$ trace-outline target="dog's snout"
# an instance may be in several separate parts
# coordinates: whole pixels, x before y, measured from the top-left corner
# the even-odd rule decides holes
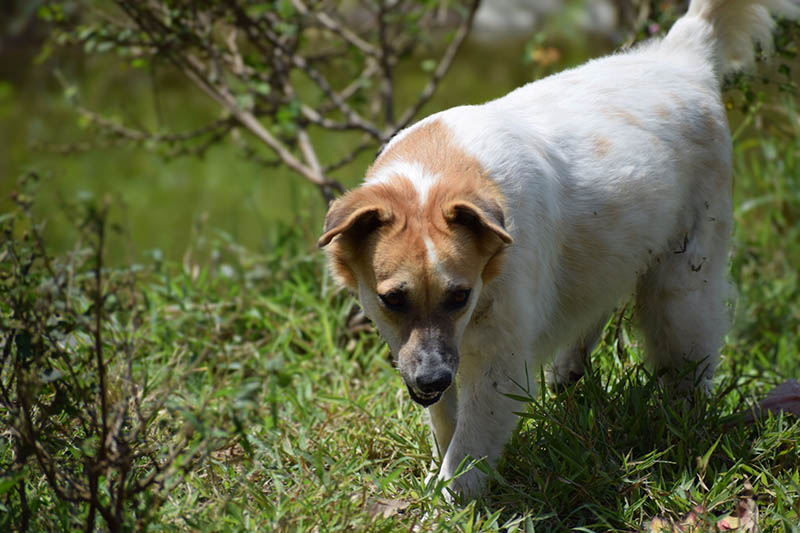
[[[422,393],[438,393],[442,392],[448,388],[452,382],[452,372],[446,368],[439,368],[432,372],[421,373],[416,376],[416,386]]]

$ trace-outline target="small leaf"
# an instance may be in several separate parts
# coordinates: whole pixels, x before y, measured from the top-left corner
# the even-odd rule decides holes
[[[26,477],[26,473],[24,469],[16,473],[8,475],[0,479],[0,496],[4,495],[19,482],[19,480]]]
[[[247,93],[243,94],[237,95],[236,100],[238,107],[239,107],[245,110],[251,110],[254,106],[254,99],[252,94]]]
[[[257,93],[265,96],[270,94],[271,90],[271,86],[268,83],[264,82],[259,82],[253,86],[254,89]]]

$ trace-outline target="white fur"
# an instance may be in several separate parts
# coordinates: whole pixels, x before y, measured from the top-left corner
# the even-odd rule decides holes
[[[402,176],[410,181],[419,195],[421,206],[425,203],[429,189],[442,177],[437,174],[429,172],[419,163],[414,161],[396,160],[381,168],[371,176],[369,183],[375,184],[389,181]]]
[[[721,76],[752,62],[752,42],[768,43],[773,23],[769,12],[798,17],[799,0],[693,0],[688,12],[664,38],[527,85],[485,105],[456,107],[427,118],[443,120],[464,152],[478,160],[507,200],[507,229],[513,238],[500,276],[473,293],[476,318],[463,330],[457,381],[429,411],[436,444],[443,455],[440,476],[449,479],[466,456],[497,461],[516,423],[520,406],[502,393],[519,393],[520,384],[534,392],[539,369],[557,352],[561,371],[581,368],[577,359],[589,352],[608,316],[619,302],[635,295],[638,322],[646,343],[648,360],[658,369],[679,369],[687,360],[701,365],[694,377],[707,389],[727,325],[727,252],[731,221],[731,145],[724,108],[719,95]],[[411,160],[389,164],[376,179],[392,179],[401,169],[423,195],[436,177],[428,175]],[[452,482],[461,494],[479,494],[484,487],[483,475],[475,468]]]

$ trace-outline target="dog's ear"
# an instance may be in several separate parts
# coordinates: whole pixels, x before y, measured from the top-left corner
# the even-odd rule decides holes
[[[393,216],[388,205],[377,196],[362,189],[358,189],[343,196],[332,203],[326,216],[323,233],[316,244],[321,248],[326,247],[330,271],[337,282],[353,290],[357,290],[357,281],[354,265],[362,245],[366,242],[369,235],[381,226],[390,222]]]
[[[443,215],[448,224],[455,224],[464,226],[480,235],[490,232],[496,236],[505,244],[511,244],[513,240],[510,234],[506,231],[503,210],[499,203],[492,199],[486,199],[473,202],[464,200],[456,200],[446,205],[443,209]]]
[[[363,205],[355,195],[349,194],[333,202],[325,218],[324,232],[317,242],[318,247],[322,248],[329,244],[337,235],[344,235],[356,239],[362,239],[378,227],[391,219],[391,214],[388,208],[379,204]]]
[[[484,284],[488,282],[500,274],[507,245],[511,244],[513,240],[510,234],[506,231],[503,210],[499,203],[493,199],[482,199],[477,201],[456,200],[446,205],[443,209],[443,215],[448,224],[460,225],[467,228],[476,238],[479,245],[488,258],[481,274]]]

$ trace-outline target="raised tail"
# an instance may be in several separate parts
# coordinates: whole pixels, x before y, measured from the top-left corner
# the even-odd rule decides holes
[[[697,47],[715,66],[715,71],[720,78],[730,73],[750,68],[754,62],[756,44],[769,53],[772,49],[772,34],[775,24],[773,17],[778,16],[794,20],[800,19],[800,0],[692,0],[685,16],[678,20],[664,40],[664,44],[677,47],[687,45]]]

